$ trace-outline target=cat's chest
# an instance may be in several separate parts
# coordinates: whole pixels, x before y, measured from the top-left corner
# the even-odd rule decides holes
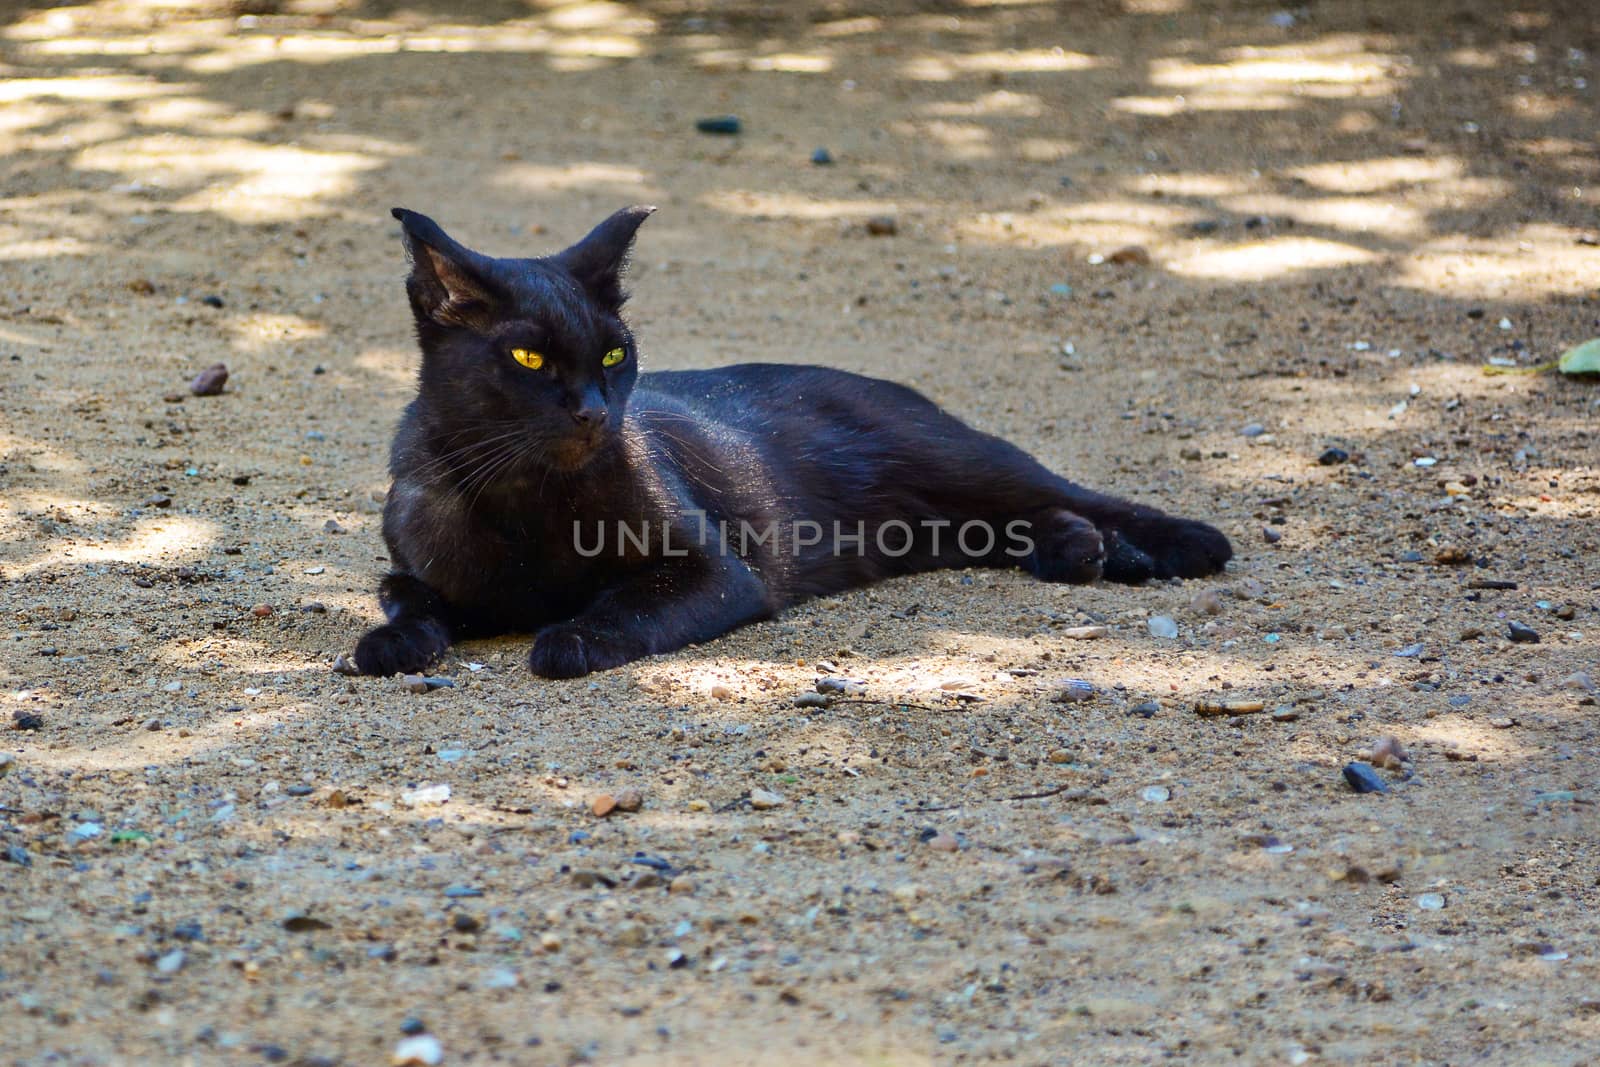
[[[435,494],[396,484],[385,527],[401,565],[457,604],[489,606],[533,598],[566,602],[581,600],[614,573],[637,565],[646,555],[631,543],[613,536],[618,529],[649,529],[667,518],[645,498],[620,493],[607,496],[503,493],[494,499],[466,501],[452,494]],[[604,552],[595,551],[598,529],[608,532]]]

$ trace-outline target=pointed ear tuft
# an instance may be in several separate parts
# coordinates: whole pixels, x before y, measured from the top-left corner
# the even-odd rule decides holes
[[[580,241],[555,257],[579,282],[594,299],[614,310],[621,307],[627,297],[620,284],[638,227],[657,209],[652,206],[635,206],[620,210],[602,222]]]
[[[466,248],[451,238],[431,219],[421,214],[397,207],[391,213],[401,224],[404,244],[412,272],[407,280],[407,291],[419,322],[426,320],[445,326],[470,326],[482,321],[497,300],[497,293],[490,279],[491,260]]]

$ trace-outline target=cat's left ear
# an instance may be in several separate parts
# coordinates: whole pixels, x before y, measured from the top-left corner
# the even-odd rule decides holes
[[[583,239],[554,257],[585,289],[594,299],[614,310],[621,307],[627,296],[620,285],[637,229],[657,208],[651,206],[635,206],[619,210],[597,226]]]

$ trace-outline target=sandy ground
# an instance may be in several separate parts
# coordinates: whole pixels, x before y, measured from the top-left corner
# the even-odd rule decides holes
[[[1600,677],[1600,390],[1554,376],[1485,376],[1488,359],[1534,364],[1599,331],[1600,20],[1587,2],[1112,3],[482,4],[109,0],[72,8],[5,4],[0,22],[0,693],[0,1050],[14,1064],[387,1063],[408,1029],[435,1036],[447,1063],[749,1064],[1591,1062],[1600,1043],[1600,866],[1596,705],[1579,672]],[[1239,553],[1217,582],[1059,589],[1004,572],[925,575],[818,603],[712,644],[570,684],[531,680],[522,639],[460,647],[437,670],[455,684],[423,695],[328,669],[375,617],[386,443],[415,371],[391,204],[422,210],[492,254],[549,251],[635,201],[662,206],[641,233],[632,314],[650,367],[756,359],[822,362],[904,380],[1081,481],[1217,522]],[[1390,738],[1408,754],[1380,796],[1353,793],[1340,772]],[[818,709],[793,703],[827,675],[861,681],[865,692]],[[234,373],[223,396],[189,396],[189,378],[218,359]],[[643,808],[598,819],[590,803],[630,789]],[[740,116],[739,137],[697,134],[697,117]],[[1261,713],[1203,716],[1196,705],[1232,700]],[[1053,700],[1071,678],[1094,686],[1087,701]],[[1511,643],[1511,620],[1543,639]]]

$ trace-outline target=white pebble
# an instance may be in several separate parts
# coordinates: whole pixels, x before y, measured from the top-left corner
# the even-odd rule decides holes
[[[1150,634],[1155,637],[1166,639],[1176,638],[1179,633],[1178,625],[1170,616],[1153,616],[1147,620],[1147,627]]]
[[[400,799],[402,804],[411,808],[443,804],[449,800],[451,795],[451,790],[449,784],[437,784],[427,786],[414,790],[402,793]]]
[[[752,788],[750,792],[750,804],[756,810],[768,810],[779,806],[785,803],[785,799],[782,795],[760,788]]]
[[[438,1039],[428,1033],[402,1039],[396,1046],[390,1062],[397,1067],[433,1067],[443,1062],[443,1049]]]
[[[1418,897],[1416,903],[1419,908],[1425,910],[1442,910],[1446,903],[1444,896],[1437,893],[1425,893]]]

